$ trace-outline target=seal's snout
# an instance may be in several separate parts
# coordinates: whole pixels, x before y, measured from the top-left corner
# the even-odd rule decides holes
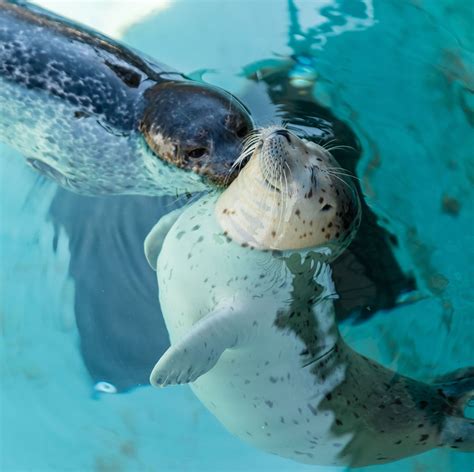
[[[291,136],[290,132],[285,129],[276,129],[273,134],[276,136],[281,136],[285,138],[288,142],[289,143],[291,143]]]
[[[275,132],[266,138],[263,143],[262,148],[262,156],[264,162],[272,167],[277,166],[281,166],[290,159],[289,152],[288,152],[290,145],[289,136],[284,135],[279,133],[280,132]]]
[[[268,144],[278,145],[279,142],[281,146],[282,145],[287,144],[292,144],[292,140],[291,133],[287,129],[279,127],[271,127],[262,132],[261,141],[263,145]]]
[[[276,128],[272,127],[262,133],[261,140],[261,145],[265,153],[271,158],[278,159],[284,157],[289,144],[293,144],[292,143],[291,133],[287,130],[283,128]]]

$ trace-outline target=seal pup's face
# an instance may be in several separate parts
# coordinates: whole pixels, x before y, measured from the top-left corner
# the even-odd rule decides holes
[[[241,150],[243,140],[254,126],[246,108],[231,94],[214,86],[190,82],[167,82],[150,88],[146,93],[147,104],[140,127],[149,146],[159,157],[178,167],[190,170],[206,177],[214,184],[223,185],[231,182],[237,174],[236,169],[231,171],[232,165]]]
[[[356,191],[345,173],[327,150],[317,144],[301,139],[282,127],[271,127],[257,132],[249,137],[249,143],[237,161],[236,166],[251,155],[250,159],[229,188],[223,192],[216,205],[217,219],[227,235],[238,243],[259,249],[286,250],[325,246],[331,248],[331,259],[341,253],[350,242],[360,223],[360,203]]]

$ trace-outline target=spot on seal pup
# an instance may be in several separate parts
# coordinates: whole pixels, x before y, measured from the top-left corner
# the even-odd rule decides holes
[[[356,467],[389,462],[442,446],[472,452],[474,445],[474,421],[463,418],[463,409],[474,389],[474,369],[469,369],[431,385],[400,375],[357,353],[344,342],[335,323],[333,301],[337,298],[328,262],[338,255],[352,238],[358,225],[359,201],[348,180],[333,173],[336,163],[325,149],[300,139],[284,129],[272,127],[255,135],[242,155],[251,159],[230,187],[221,194],[206,197],[156,226],[145,242],[146,254],[153,265],[158,258],[157,267],[161,305],[172,344],[151,372],[150,382],[156,386],[190,383],[195,394],[229,431],[260,449],[301,462],[323,465],[344,465]]]

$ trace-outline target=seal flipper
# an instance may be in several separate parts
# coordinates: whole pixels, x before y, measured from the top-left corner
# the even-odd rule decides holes
[[[474,419],[467,418],[463,416],[466,407],[468,403],[474,396],[474,367],[460,369],[436,379],[436,385],[453,405],[454,409],[452,415],[448,415],[444,422],[442,433],[442,439],[444,444],[449,447],[464,452],[474,452]]]
[[[240,312],[230,306],[217,309],[195,323],[186,335],[166,351],[155,366],[150,376],[150,382],[153,386],[162,387],[169,385],[193,382],[199,377],[212,369],[226,349],[241,345],[245,337],[245,324]]]
[[[449,397],[457,400],[457,403],[461,403],[460,407],[465,408],[462,404],[464,396],[470,397],[474,396],[474,367],[469,367],[465,368],[461,368],[449,373],[434,379],[433,383],[441,388],[444,394]]]
[[[467,367],[458,369],[435,379],[434,383],[442,393],[450,402],[453,406],[453,414],[463,416],[466,406],[470,400],[474,398],[474,367]]]
[[[152,269],[156,271],[157,260],[165,238],[168,232],[184,210],[182,207],[172,211],[161,218],[158,221],[146,237],[144,243],[144,248],[145,256]]]
[[[448,416],[445,420],[441,436],[443,442],[447,447],[452,448],[461,452],[474,452],[474,420],[462,417],[454,416]]]

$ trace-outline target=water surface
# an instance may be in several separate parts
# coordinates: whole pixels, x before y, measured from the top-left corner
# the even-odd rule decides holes
[[[473,65],[472,7],[464,1],[431,2],[387,1],[374,2],[298,2],[300,30],[290,35],[287,1],[178,1],[128,29],[123,38],[127,43],[187,73],[206,68],[217,70],[203,77],[243,97],[251,83],[239,74],[243,69],[263,60],[279,61],[291,54],[307,55],[309,71],[318,73],[315,96],[356,131],[364,151],[358,170],[366,197],[400,242],[396,255],[406,271],[413,273],[424,299],[374,316],[366,323],[342,326],[350,345],[397,371],[423,380],[472,363],[474,242],[472,227],[474,212]],[[142,255],[142,240],[159,216],[178,204],[172,199],[129,197],[88,198],[68,194],[33,174],[14,151],[4,146],[0,148],[0,274],[2,336],[1,465],[3,470],[243,470],[329,470],[301,465],[255,450],[228,434],[184,386],[155,391],[144,385],[151,367],[169,343],[157,302],[155,278]],[[404,471],[472,470],[472,456],[438,450],[416,457],[369,470]],[[111,382],[122,393],[113,395],[93,390],[97,381]],[[260,114],[261,125],[277,120],[279,116]]]

